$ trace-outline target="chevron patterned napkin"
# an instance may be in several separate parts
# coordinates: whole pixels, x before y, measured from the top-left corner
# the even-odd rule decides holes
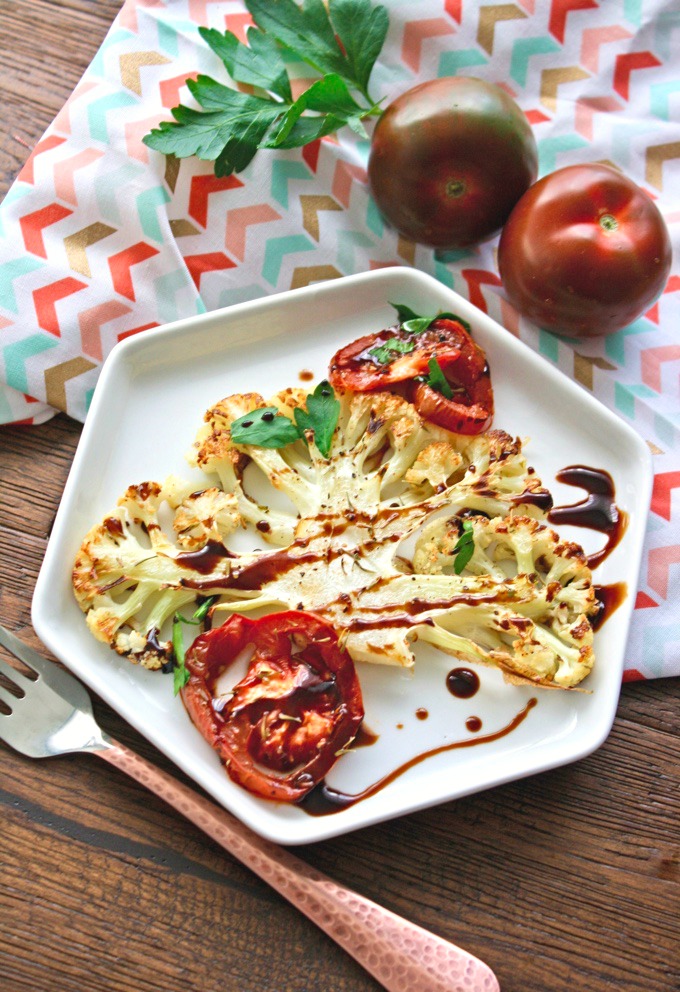
[[[527,0],[498,4],[456,0],[384,0],[391,20],[387,41],[371,77],[372,92],[387,102],[416,83],[438,76],[468,74],[501,84],[519,103],[535,130],[542,175],[568,164],[605,159],[619,167],[654,197],[668,224],[675,247],[675,267],[662,298],[633,325],[609,337],[573,344],[520,320],[502,295],[493,242],[475,249],[443,254],[403,241],[383,225],[367,190],[367,143],[348,129],[299,150],[260,152],[243,173],[218,180],[207,162],[167,159],[143,145],[141,138],[180,102],[189,99],[185,78],[203,72],[226,81],[222,65],[198,35],[200,25],[231,30],[243,40],[250,18],[241,0],[127,0],[97,55],[60,114],[36,146],[0,208],[0,422],[43,422],[59,410],[83,421],[102,362],[118,340],[176,319],[321,280],[394,264],[411,265],[430,273],[474,302],[628,422],[646,439],[655,456],[655,485],[645,553],[627,657],[629,679],[680,674],[680,464],[678,377],[680,348],[680,11],[663,0]]]

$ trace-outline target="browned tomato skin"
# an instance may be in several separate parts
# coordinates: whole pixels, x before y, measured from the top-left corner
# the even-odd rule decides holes
[[[338,351],[331,360],[329,368],[329,380],[335,388],[359,392],[377,391],[428,373],[428,363],[432,357],[436,357],[442,366],[458,360],[463,352],[469,350],[471,339],[462,324],[449,319],[440,319],[433,322],[426,331],[416,336],[396,325],[358,339]],[[401,355],[395,354],[394,360],[388,363],[381,363],[369,354],[371,350],[394,338],[416,344],[414,351]]]
[[[383,216],[405,238],[432,247],[447,250],[470,246],[493,237],[501,228],[512,209],[537,176],[537,149],[532,130],[520,108],[502,89],[483,80],[456,76],[433,80],[412,88],[390,104],[378,121],[371,142],[368,170],[371,192]]]
[[[476,379],[468,381],[464,400],[454,398],[449,399],[423,382],[415,383],[412,394],[412,401],[416,409],[423,418],[451,432],[467,435],[476,435],[489,429],[492,423],[494,411],[493,393],[487,365],[486,372]],[[455,369],[444,370],[446,377],[453,380],[455,373]]]
[[[505,291],[518,311],[544,328],[573,337],[597,336],[612,333],[627,325],[648,309],[662,292],[670,273],[672,250],[667,228],[658,208],[644,191],[614,168],[596,163],[565,167],[541,179],[518,202],[503,230],[499,247],[499,268]]]
[[[337,752],[351,743],[364,717],[360,685],[350,656],[340,648],[334,628],[313,614],[288,611],[253,620],[236,614],[223,625],[199,636],[188,651],[185,663],[191,677],[182,691],[183,702],[193,722],[222,760],[230,777],[249,791],[268,800],[297,802],[324,776],[337,759]],[[247,647],[254,649],[245,677],[233,688],[234,696],[221,708],[215,706],[218,679]]]
[[[402,392],[413,404],[423,418],[455,433],[471,435],[487,430],[493,420],[494,402],[489,367],[483,349],[476,344],[460,322],[446,318],[434,320],[426,331],[416,336],[404,330],[398,325],[358,339],[336,353],[330,362],[329,380],[335,388],[358,392],[369,392],[387,389]],[[415,350],[407,354],[396,356],[392,362],[380,364],[369,352],[391,338],[418,342]],[[434,357],[454,392],[454,398],[450,400],[418,379],[429,374],[429,361]]]

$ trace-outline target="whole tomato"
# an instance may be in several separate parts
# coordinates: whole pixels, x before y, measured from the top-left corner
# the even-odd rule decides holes
[[[383,216],[406,239],[441,249],[463,248],[490,238],[499,231],[516,202],[537,177],[537,149],[533,133],[522,111],[502,89],[483,80],[467,77],[447,77],[420,84],[398,97],[380,116],[372,138],[368,172],[372,194]]]
[[[612,167],[597,164],[567,166],[541,179],[518,202],[505,226],[500,241],[498,259],[500,274],[507,295],[519,312],[543,327],[569,336],[580,337],[609,334],[629,324],[653,303],[665,286],[671,266],[671,245],[664,219],[650,197],[632,181]]]

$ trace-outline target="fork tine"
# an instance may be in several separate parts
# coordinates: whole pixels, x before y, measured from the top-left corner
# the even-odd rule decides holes
[[[19,699],[7,689],[4,685],[0,684],[0,702],[6,706],[13,714],[16,708],[16,704],[21,702],[21,699]],[[0,739],[2,739],[2,721],[6,719],[11,714],[0,713]]]
[[[0,673],[25,693],[34,685],[34,681],[30,679],[8,663],[0,656]]]
[[[49,661],[7,629],[0,625],[0,644],[29,668],[38,674],[40,678],[39,683],[46,685],[73,705],[87,712],[91,712],[91,703],[88,693],[80,682],[53,662]],[[29,687],[37,684],[29,681]]]
[[[38,653],[31,648],[10,631],[4,627],[0,625],[0,643],[9,653],[13,655],[21,661],[28,667],[40,674],[46,674],[46,670],[50,664],[54,668],[54,665],[41,657]]]

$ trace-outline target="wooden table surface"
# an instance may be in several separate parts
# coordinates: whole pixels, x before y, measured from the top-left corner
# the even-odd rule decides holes
[[[678,705],[680,679],[625,685],[612,734],[594,755],[575,764],[337,839],[297,849],[303,859],[374,900],[477,954],[494,968],[504,992],[667,992],[680,988],[679,935]],[[108,765],[86,755],[32,763],[0,744],[0,987],[6,992],[189,992],[373,992],[379,985],[306,919],[178,815]],[[0,47],[3,86],[0,137],[0,194],[7,190],[26,157],[89,63],[120,5],[120,0],[1,0]],[[0,621],[39,647],[30,625],[31,598],[48,535],[81,429],[60,415],[41,427],[0,427]],[[99,701],[95,711],[104,729],[167,769],[173,766]]]

